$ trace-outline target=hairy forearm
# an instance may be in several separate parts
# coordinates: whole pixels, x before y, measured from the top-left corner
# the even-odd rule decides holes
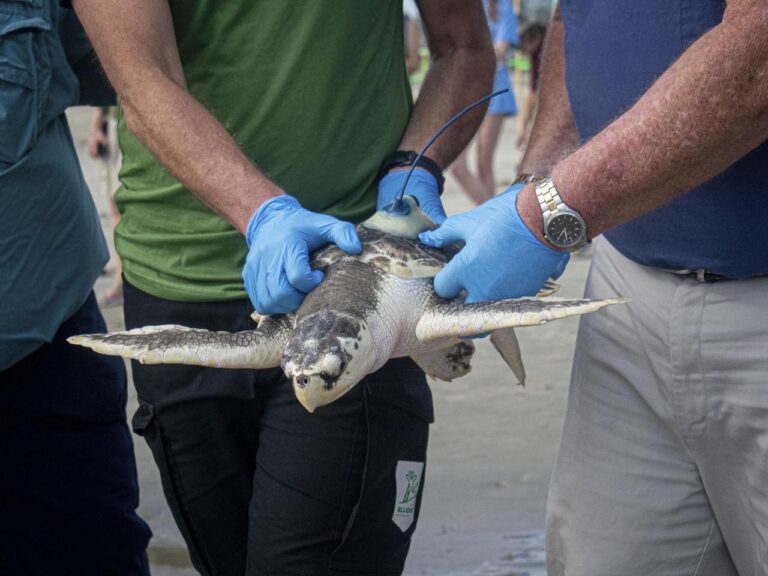
[[[531,90],[526,96],[522,106],[521,113],[519,119],[519,126],[518,130],[523,134],[527,130],[536,109],[538,100],[538,92]]]
[[[432,58],[429,72],[426,76],[410,120],[400,144],[400,149],[420,150],[448,119],[474,101],[491,92],[495,62],[493,48],[482,8],[479,2],[472,10],[463,6],[459,9],[447,7],[441,13],[440,4],[445,5],[445,0],[434,2],[420,2]],[[441,167],[447,168],[469,142],[482,121],[486,107],[481,106],[469,113],[451,127],[446,134],[432,145],[428,153]],[[461,6],[466,0],[452,3]]]
[[[746,0],[729,4],[722,23],[700,38],[657,81],[635,105],[579,150],[555,166],[552,177],[564,200],[584,216],[591,237],[649,211],[716,175],[768,138],[768,14],[761,1]],[[523,216],[535,233],[541,229],[541,216],[537,209]]]
[[[161,75],[154,77],[147,75],[121,96],[127,127],[177,179],[213,210],[244,232],[250,217],[261,203],[274,196],[281,194],[282,190],[268,179],[249,161],[223,126],[184,88]]]
[[[549,175],[554,164],[577,147],[579,140],[568,97],[565,83],[564,64],[564,28],[557,12],[550,26],[542,53],[542,65],[538,93],[538,106],[527,148],[520,164],[520,172],[539,175]]]
[[[261,203],[282,191],[253,166],[226,130],[187,90],[183,72],[175,43],[170,13],[166,0],[74,0],[73,5],[97,52],[104,68],[121,101],[128,127],[153,154],[164,167],[212,209],[224,217],[243,232],[251,215]]]
[[[463,108],[489,93],[492,87],[492,73],[487,73],[483,61],[487,59],[484,52],[457,50],[444,57],[434,60],[426,77],[410,121],[399,148],[418,150],[424,146],[431,136],[435,134],[447,120]],[[444,168],[450,165],[471,139],[482,121],[485,108],[481,106],[469,113],[451,127],[445,137],[440,138],[431,146],[428,155]]]

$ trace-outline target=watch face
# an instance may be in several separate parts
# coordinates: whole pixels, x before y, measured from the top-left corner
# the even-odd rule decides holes
[[[578,243],[583,239],[585,232],[585,228],[583,222],[578,216],[568,213],[562,213],[554,216],[549,222],[547,226],[546,233],[547,239],[558,247],[565,248],[572,246]]]

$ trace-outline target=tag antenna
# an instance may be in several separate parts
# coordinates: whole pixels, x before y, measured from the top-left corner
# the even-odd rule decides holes
[[[394,202],[395,206],[391,206],[397,213],[397,205],[401,204],[410,178],[419,161],[427,150],[450,126],[467,113],[480,105],[498,95],[509,92],[509,89],[507,88],[485,96],[471,104],[455,115],[444,125],[437,132],[420,151],[414,160],[404,182],[399,196]]]

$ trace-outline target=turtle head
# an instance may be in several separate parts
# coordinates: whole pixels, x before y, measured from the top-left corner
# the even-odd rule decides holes
[[[332,402],[347,392],[370,372],[375,360],[370,333],[364,323],[347,314],[330,310],[323,310],[301,318],[297,324],[292,337],[284,349],[281,365],[286,376],[291,381],[298,401],[310,412]]]

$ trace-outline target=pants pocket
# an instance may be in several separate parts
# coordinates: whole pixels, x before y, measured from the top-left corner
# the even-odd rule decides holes
[[[194,531],[189,520],[189,515],[184,504],[185,500],[178,470],[174,462],[173,456],[168,443],[164,437],[162,428],[157,417],[156,406],[139,398],[139,406],[132,419],[132,430],[138,435],[144,438],[150,448],[160,473],[164,494],[175,521],[186,542],[194,567],[202,574],[206,576],[212,573],[208,562],[204,559]]]
[[[4,2],[7,6],[0,9],[0,133],[4,135],[0,140],[0,165],[10,166],[22,158],[32,147],[37,139],[40,121],[42,117],[47,81],[47,70],[44,33],[51,27],[41,16],[41,8],[37,8],[30,2]]]
[[[432,420],[431,395],[423,374],[414,364],[413,368],[383,371],[365,379],[365,407],[368,435],[365,465],[358,499],[342,533],[342,540],[330,558],[330,568],[350,571],[361,576],[369,574],[396,575],[401,574],[418,518],[424,483],[429,424]]]

